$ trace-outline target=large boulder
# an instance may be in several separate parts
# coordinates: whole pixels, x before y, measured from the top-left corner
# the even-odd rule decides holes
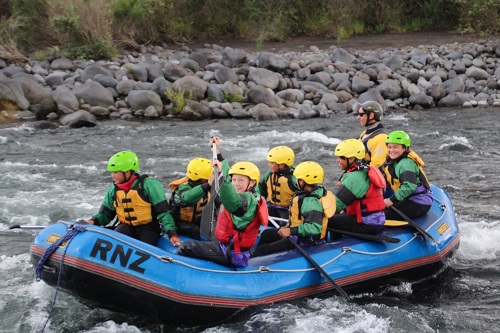
[[[74,95],[79,99],[83,99],[84,103],[88,104],[92,106],[96,106],[109,107],[114,105],[114,99],[112,93],[100,84],[94,81],[88,81],[84,84],[76,87],[73,91]]]

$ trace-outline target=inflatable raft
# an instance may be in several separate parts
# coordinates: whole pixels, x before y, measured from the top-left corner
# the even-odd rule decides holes
[[[235,269],[218,265],[211,262],[176,255],[176,250],[166,238],[161,238],[156,246],[151,246],[109,229],[90,225],[75,225],[74,222],[59,222],[44,229],[37,234],[30,249],[31,261],[37,266],[38,277],[48,284],[62,289],[104,308],[131,313],[170,323],[193,325],[213,323],[227,319],[242,309],[279,302],[283,302],[332,290],[333,286],[297,249],[251,259],[248,267]],[[394,279],[418,280],[433,275],[446,265],[446,261],[458,247],[460,238],[452,204],[447,193],[433,184],[434,204],[427,215],[413,220],[432,237],[426,237],[410,225],[386,228],[379,236],[399,239],[398,243],[379,241],[368,241],[348,236],[303,250],[344,290],[351,292],[385,284]],[[66,240],[54,249],[49,249],[62,238]]]

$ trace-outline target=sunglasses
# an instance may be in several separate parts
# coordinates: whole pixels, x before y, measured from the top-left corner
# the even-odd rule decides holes
[[[363,116],[367,114],[368,113],[361,113],[359,112],[354,115],[356,116],[363,117]]]

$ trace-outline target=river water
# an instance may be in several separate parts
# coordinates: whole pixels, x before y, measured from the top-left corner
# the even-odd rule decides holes
[[[199,331],[222,333],[249,331],[268,332],[500,332],[500,300],[500,174],[498,170],[500,140],[498,110],[487,109],[445,110],[437,109],[388,114],[383,121],[389,130],[402,129],[410,134],[414,148],[426,162],[426,172],[432,182],[444,188],[452,198],[461,232],[461,247],[446,270],[439,275],[426,281],[385,286],[376,292],[352,295],[356,302],[349,303],[334,294],[300,299],[294,302],[271,305],[245,312],[228,322],[217,326],[191,329],[158,324],[147,320],[88,306],[67,293],[59,292],[45,332],[184,332]],[[8,230],[10,224],[48,225],[59,220],[88,218],[98,210],[103,196],[111,181],[106,165],[108,158],[117,151],[126,149],[136,151],[141,161],[141,171],[161,180],[166,190],[168,182],[183,176],[188,162],[193,157],[210,157],[209,138],[213,135],[221,136],[221,152],[229,162],[248,160],[257,164],[263,173],[267,167],[265,157],[269,148],[278,145],[289,145],[296,153],[296,163],[311,159],[322,164],[325,170],[325,184],[330,190],[341,173],[335,162],[332,151],[338,142],[356,135],[362,130],[353,116],[337,114],[328,119],[284,120],[266,122],[227,120],[195,122],[162,121],[150,122],[100,122],[96,128],[36,130],[31,123],[0,128],[0,332],[39,332],[53,306],[55,289],[35,280],[34,269],[29,260],[28,251],[36,230]]]

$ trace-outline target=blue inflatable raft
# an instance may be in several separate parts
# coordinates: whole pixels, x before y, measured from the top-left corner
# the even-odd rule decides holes
[[[233,269],[202,260],[179,256],[166,238],[161,238],[156,247],[143,243],[112,230],[91,225],[77,225],[79,230],[75,233],[74,222],[59,222],[44,229],[37,234],[30,249],[31,261],[36,266],[44,255],[48,258],[39,269],[39,278],[53,286],[58,285],[64,290],[104,308],[150,317],[165,322],[192,325],[212,323],[227,319],[242,309],[279,302],[283,302],[324,292],[333,289],[332,284],[318,272],[297,249],[252,259],[246,268]],[[399,243],[368,241],[346,236],[334,241],[304,249],[313,260],[348,293],[387,283],[394,279],[418,280],[435,274],[446,265],[446,259],[452,255],[459,245],[460,236],[452,204],[447,194],[439,187],[432,185],[434,196],[433,206],[427,215],[414,220],[420,227],[428,232],[436,242],[418,232],[412,226],[389,227],[379,235],[399,239]],[[71,232],[72,236],[48,256],[49,247]]]

